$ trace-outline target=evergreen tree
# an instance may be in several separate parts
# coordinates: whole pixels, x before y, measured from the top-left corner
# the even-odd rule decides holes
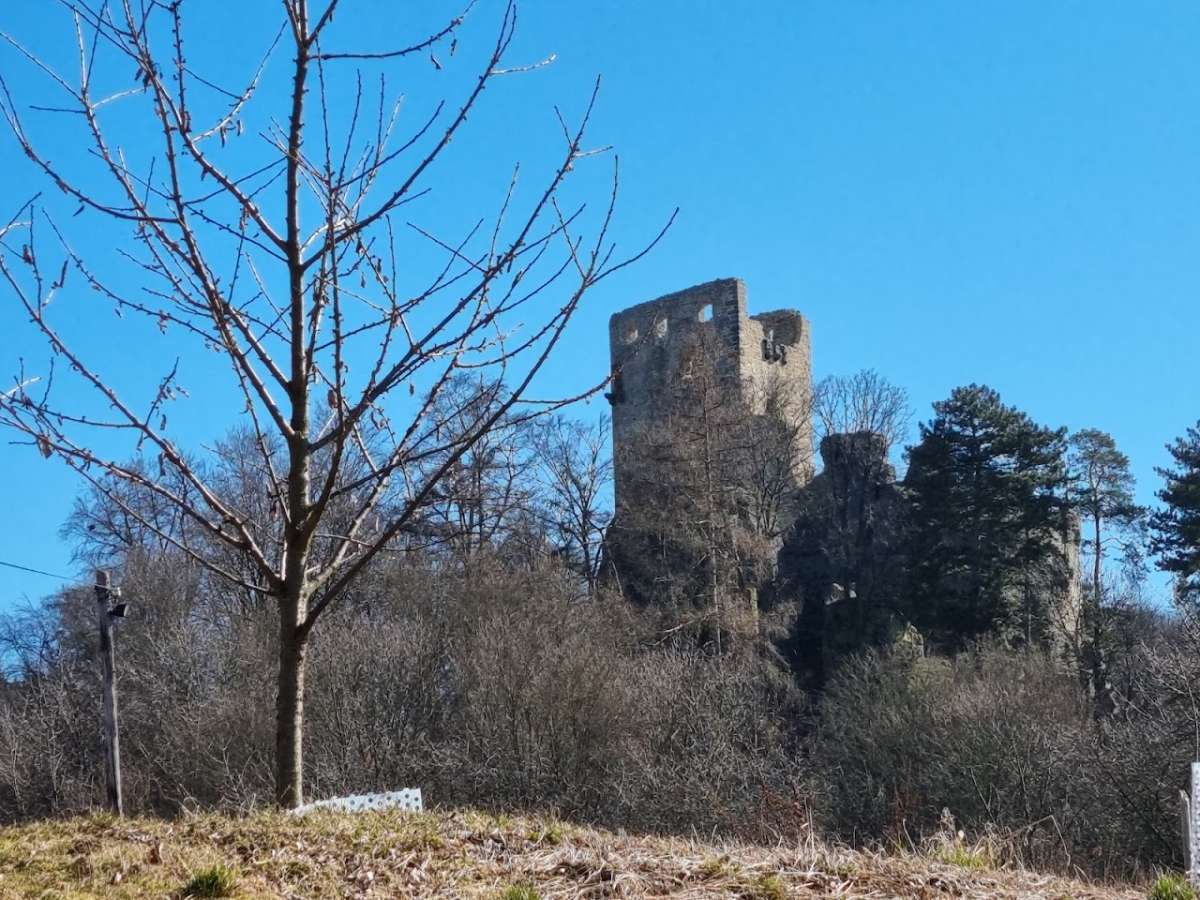
[[[1089,525],[1084,538],[1084,547],[1091,552],[1091,589],[1097,599],[1102,593],[1103,564],[1110,551],[1119,550],[1125,564],[1136,569],[1142,566],[1140,547],[1144,546],[1144,533],[1140,538],[1139,526],[1143,523],[1145,510],[1136,504],[1133,495],[1135,480],[1130,470],[1128,457],[1118,449],[1112,437],[1106,433],[1095,429],[1083,429],[1070,437],[1069,472],[1072,505]]]
[[[1200,423],[1188,428],[1185,435],[1166,446],[1174,461],[1173,468],[1155,468],[1167,484],[1156,495],[1166,506],[1151,515],[1152,538],[1150,549],[1158,558],[1158,567],[1176,576],[1176,598],[1190,602],[1200,601]]]
[[[910,600],[912,618],[937,641],[955,647],[992,633],[1010,641],[1034,641],[1046,638],[1050,623],[1052,597],[1065,591],[1066,569],[1063,548],[1065,462],[1065,430],[1039,427],[1026,414],[1002,403],[998,392],[984,386],[972,385],[955,389],[947,400],[934,404],[935,418],[920,426],[920,441],[907,451],[909,470],[906,479],[910,502]]]
[[[1118,449],[1110,434],[1094,429],[1083,429],[1070,437],[1069,470],[1071,503],[1084,523],[1083,546],[1091,555],[1090,578],[1085,590],[1078,652],[1082,669],[1090,688],[1097,717],[1105,716],[1114,709],[1108,671],[1109,644],[1112,639],[1108,607],[1105,602],[1104,563],[1111,550],[1119,550],[1128,573],[1138,579],[1143,567],[1141,549],[1144,545],[1144,509],[1134,502],[1135,479],[1130,470],[1128,457]]]

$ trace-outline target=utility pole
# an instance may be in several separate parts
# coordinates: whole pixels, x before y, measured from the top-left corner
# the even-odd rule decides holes
[[[113,617],[124,615],[124,604],[112,610],[109,605],[111,594],[108,571],[100,569],[96,573],[95,590],[100,638],[100,652],[103,669],[103,697],[106,751],[106,781],[108,806],[117,816],[123,816],[123,804],[121,778],[117,693],[115,679],[115,653],[113,639]]]

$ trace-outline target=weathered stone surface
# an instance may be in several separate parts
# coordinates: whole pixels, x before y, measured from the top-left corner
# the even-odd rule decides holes
[[[816,691],[822,686],[835,659],[866,647],[890,644],[907,626],[899,609],[903,577],[903,504],[894,469],[887,460],[887,443],[883,436],[869,432],[828,435],[819,445],[823,469],[798,495],[798,515],[778,558],[781,589],[799,599],[800,611],[784,649],[801,681]]]
[[[745,283],[731,278],[712,281],[633,306],[612,315],[609,328],[613,383],[609,393],[613,423],[616,501],[618,513],[626,499],[622,490],[628,465],[636,464],[627,451],[634,444],[638,428],[654,427],[663,420],[674,381],[680,377],[688,347],[700,338],[717,349],[717,365],[723,377],[729,379],[754,412],[762,413],[760,388],[769,378],[779,385],[799,409],[807,409],[811,392],[811,345],[809,321],[796,310],[778,310],[750,316]],[[799,468],[808,468],[811,441],[797,448]]]

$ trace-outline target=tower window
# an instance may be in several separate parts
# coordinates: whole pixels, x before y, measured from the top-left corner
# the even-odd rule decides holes
[[[761,343],[762,349],[762,356],[765,361],[772,362],[778,362],[782,365],[786,365],[787,359],[787,345],[775,340],[774,333],[772,330],[763,339]]]

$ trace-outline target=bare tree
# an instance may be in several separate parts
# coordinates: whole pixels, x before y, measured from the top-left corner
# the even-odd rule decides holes
[[[811,479],[813,472],[811,445],[812,415],[812,397],[809,393],[797,394],[774,370],[770,376],[748,383],[747,395],[736,421],[736,480],[741,486],[742,498],[740,504],[749,527],[756,533],[772,541],[778,540],[791,524],[796,513],[795,491]]]
[[[280,28],[240,88],[230,90],[196,71],[188,56],[183,4],[133,0],[63,0],[79,70],[69,77],[6,34],[3,40],[60,94],[53,108],[73,124],[87,157],[55,153],[30,124],[51,107],[15,97],[7,80],[0,78],[0,111],[32,167],[57,193],[30,198],[0,229],[0,277],[48,348],[48,362],[36,372],[19,366],[13,387],[0,394],[0,420],[44,456],[65,463],[134,521],[229,583],[273,601],[279,613],[275,754],[276,802],[289,808],[302,803],[302,739],[306,649],[317,621],[378,552],[406,531],[460,460],[506,416],[533,415],[567,401],[529,406],[531,386],[588,289],[648,251],[617,259],[609,236],[618,185],[614,162],[610,200],[593,218],[562,193],[571,174],[596,153],[583,143],[596,92],[574,127],[559,113],[562,149],[541,186],[526,196],[514,170],[491,217],[472,219],[454,236],[411,219],[410,204],[427,193],[432,171],[495,80],[536,66],[508,66],[517,8],[510,1],[459,101],[439,101],[406,136],[383,73],[374,87],[347,63],[386,68],[409,61],[440,67],[457,48],[466,13],[387,51],[340,49],[338,27],[352,12],[341,0],[283,0]],[[168,430],[167,409],[185,395],[183,380],[208,376],[196,356],[215,351],[228,369],[228,388],[211,381],[230,414],[242,411],[255,438],[270,513],[239,508],[199,461],[216,450],[185,450],[184,433]],[[169,334],[171,362],[143,401],[119,386],[119,373],[84,351],[63,324],[78,315],[80,293]],[[493,373],[486,381],[507,385],[468,430],[445,430],[433,412],[451,379],[464,370]],[[110,241],[102,258],[75,249],[65,213],[72,208]],[[126,500],[119,483],[155,497],[189,525],[170,528]],[[286,101],[273,110],[263,81],[275,65],[286,65]],[[242,561],[235,569],[213,547],[222,546]],[[416,261],[442,254],[423,274]]]
[[[905,439],[912,415],[906,391],[901,387],[891,384],[882,374],[870,369],[866,369],[849,376],[827,376],[814,387],[814,416],[819,440],[830,435],[870,432],[883,436],[888,449]]]
[[[530,504],[529,453],[524,445],[529,422],[507,414],[492,425],[446,472],[423,514],[425,543],[435,543],[449,551],[455,563],[467,566],[480,553],[493,548]],[[470,434],[491,415],[504,396],[504,385],[464,375],[448,384],[433,407],[437,427],[454,436]],[[441,466],[445,457],[457,451],[451,441],[443,452],[429,458],[423,465],[432,472]]]
[[[612,516],[604,506],[605,494],[612,480],[612,460],[605,450],[611,422],[606,414],[597,421],[589,424],[557,416],[543,420],[532,438],[544,515],[559,542],[557,552],[582,574],[591,597],[596,591],[605,530]]]

